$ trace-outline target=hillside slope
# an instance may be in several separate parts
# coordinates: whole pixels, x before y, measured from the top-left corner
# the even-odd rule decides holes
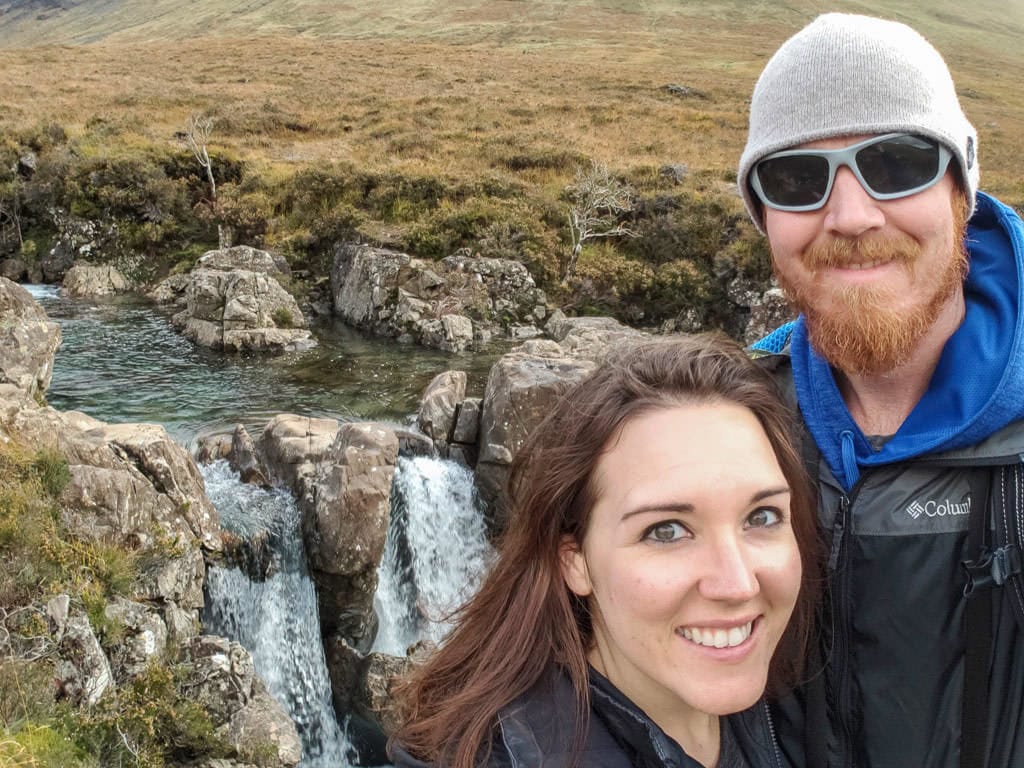
[[[1020,0],[979,0],[966,6],[956,0],[918,0],[909,3],[892,0],[840,0],[828,3],[803,0],[782,3],[735,0],[387,0],[335,2],[317,0],[153,0],[0,0],[0,47],[183,39],[207,36],[246,37],[268,35],[292,35],[355,38],[424,38],[449,42],[487,42],[519,45],[580,44],[617,41],[637,35],[666,43],[697,25],[740,34],[772,34],[772,27],[794,28],[823,9],[844,10],[889,16],[912,24],[939,42],[998,52],[1016,48],[1024,30],[1024,2]]]

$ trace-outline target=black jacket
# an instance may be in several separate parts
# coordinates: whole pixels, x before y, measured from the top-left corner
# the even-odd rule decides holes
[[[973,446],[861,470],[860,480],[847,492],[805,434],[805,460],[819,491],[819,516],[829,542],[828,585],[821,624],[821,674],[799,693],[772,708],[780,744],[790,762],[810,768],[882,768],[893,766],[924,768],[959,768],[965,660],[965,574],[961,563],[978,555],[968,548],[968,521],[972,514],[984,514],[989,526],[997,526],[1006,514],[1024,521],[1024,510],[1006,499],[1021,499],[1020,487],[1009,489],[992,483],[982,499],[977,491],[996,468],[1019,468],[1024,454],[1024,422],[1015,422]],[[1014,616],[1014,588],[1008,585],[979,593],[973,600],[991,600],[991,640],[985,696],[989,727],[986,752],[988,768],[1024,768],[1024,634]],[[781,385],[792,393],[789,364],[784,355],[760,360],[774,370]]]
[[[575,729],[575,694],[567,677],[559,672],[554,672],[501,711],[486,768],[565,768],[570,765]],[[581,768],[702,768],[701,764],[686,754],[681,747],[606,679],[591,669],[590,685],[591,707],[586,739],[577,764]],[[753,768],[789,768],[776,744],[766,705],[761,701],[751,709],[723,720],[726,745],[720,765],[728,756],[731,766],[749,766]],[[398,745],[393,750],[392,758],[397,768],[431,768],[428,764],[414,759]]]

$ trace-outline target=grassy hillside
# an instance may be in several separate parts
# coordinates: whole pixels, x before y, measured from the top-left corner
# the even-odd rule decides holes
[[[146,152],[176,153],[189,162],[177,133],[194,112],[216,118],[211,150],[221,173],[234,174],[237,215],[256,219],[267,244],[287,250],[294,241],[288,201],[272,191],[312,168],[343,179],[345,205],[355,206],[363,235],[436,257],[445,247],[472,244],[516,219],[537,251],[565,250],[565,190],[577,169],[597,160],[628,180],[649,200],[680,194],[728,214],[711,223],[743,240],[740,206],[728,187],[745,138],[747,101],[758,73],[777,45],[827,5],[807,0],[779,2],[650,0],[379,0],[375,2],[120,0],[0,0],[0,137],[26,136],[58,124],[72,143],[72,160],[131,156]],[[955,0],[844,0],[826,7],[885,15],[914,24],[944,52],[956,78],[963,102],[980,133],[982,187],[1017,205],[1024,205],[1024,95],[1018,74],[1024,67],[1024,0],[978,0],[968,7]],[[623,265],[622,258],[643,260],[646,244],[614,242],[585,254],[581,266],[649,281],[655,267]],[[691,173],[681,189],[658,178],[664,164],[685,164]],[[368,202],[363,172],[402,189]],[[683,84],[698,92],[682,99],[664,86]],[[427,180],[434,193],[406,192]],[[536,264],[542,280],[558,269]],[[674,231],[663,244],[691,237]]]

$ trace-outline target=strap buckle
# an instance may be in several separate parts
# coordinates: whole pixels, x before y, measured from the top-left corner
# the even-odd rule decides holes
[[[971,597],[976,590],[996,586],[1002,586],[1011,577],[1022,572],[1022,559],[1020,549],[1017,544],[1009,544],[995,550],[985,549],[977,560],[965,560],[960,563],[966,575],[966,583],[963,590],[964,597]]]

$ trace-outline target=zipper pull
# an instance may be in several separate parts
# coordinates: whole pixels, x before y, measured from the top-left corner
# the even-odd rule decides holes
[[[830,551],[828,561],[828,571],[833,572],[837,569],[839,557],[842,547],[844,535],[848,524],[849,506],[849,498],[844,494],[839,497],[839,510],[835,517],[833,525]]]

